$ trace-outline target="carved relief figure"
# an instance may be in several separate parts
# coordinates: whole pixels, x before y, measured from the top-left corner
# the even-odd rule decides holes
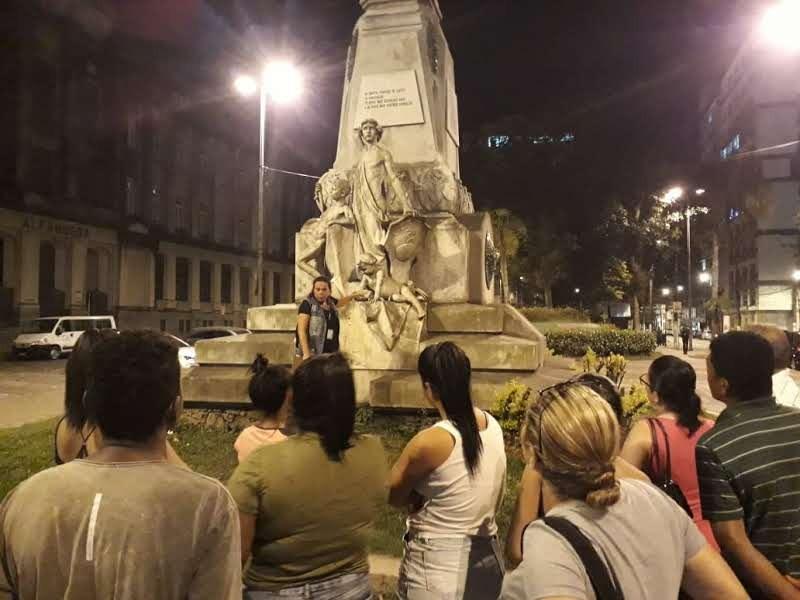
[[[386,224],[390,221],[393,201],[399,203],[403,214],[413,213],[411,202],[397,175],[392,157],[389,151],[379,144],[383,131],[374,119],[367,119],[361,124],[359,135],[363,145],[362,157],[355,169],[352,209],[360,246],[360,255],[372,257],[377,263],[384,259],[383,243],[385,244]]]
[[[372,292],[371,301],[376,301],[380,299],[409,304],[414,308],[420,321],[426,314],[426,309],[424,303],[428,301],[428,295],[422,290],[416,287],[413,281],[409,280],[403,283],[398,282],[385,272],[385,261],[378,262],[369,257],[365,256],[358,262],[358,269],[362,276],[361,283],[361,290],[368,290]]]

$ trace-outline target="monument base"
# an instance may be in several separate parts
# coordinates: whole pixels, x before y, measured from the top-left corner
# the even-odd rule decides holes
[[[544,361],[546,345],[543,335],[511,305],[484,305],[463,303],[430,305],[426,319],[421,321],[409,315],[394,350],[388,352],[372,337],[367,320],[367,307],[362,303],[352,303],[341,310],[341,350],[348,355],[353,369],[358,403],[380,408],[404,409],[426,407],[415,367],[419,353],[426,346],[447,340],[453,341],[463,348],[471,360],[473,400],[481,408],[490,408],[497,390],[512,378],[528,383]],[[186,406],[215,406],[236,408],[249,404],[247,385],[250,375],[248,368],[259,352],[275,364],[292,365],[297,308],[293,304],[253,308],[248,311],[248,327],[255,333],[200,342],[196,344],[198,366],[192,369],[182,381],[182,393]]]

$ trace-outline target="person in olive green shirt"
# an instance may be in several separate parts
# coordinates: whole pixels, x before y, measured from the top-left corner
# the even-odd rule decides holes
[[[253,556],[243,578],[247,588],[245,598],[256,600],[276,599],[278,591],[296,588],[314,593],[313,597],[361,600],[371,597],[368,578],[367,545],[368,532],[380,505],[386,502],[386,457],[379,438],[354,435],[355,395],[352,373],[344,357],[338,354],[316,356],[299,366],[293,377],[293,414],[298,433],[281,443],[258,448],[239,465],[228,483],[228,488],[239,508],[242,536],[242,564]]]

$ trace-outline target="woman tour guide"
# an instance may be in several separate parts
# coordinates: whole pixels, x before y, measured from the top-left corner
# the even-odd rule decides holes
[[[333,353],[339,351],[339,337],[340,325],[338,309],[347,305],[355,296],[345,296],[340,301],[332,296],[330,281],[327,277],[319,276],[313,280],[312,291],[301,303],[298,310],[297,324],[295,340],[295,355],[294,366],[314,356],[325,353]]]

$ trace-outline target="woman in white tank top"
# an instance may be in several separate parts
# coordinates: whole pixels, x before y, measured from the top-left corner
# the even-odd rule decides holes
[[[399,596],[406,600],[463,599],[493,600],[498,597],[502,585],[503,565],[496,538],[497,528],[494,516],[502,499],[506,469],[506,459],[501,428],[492,416],[473,407],[470,393],[471,364],[464,352],[452,342],[444,342],[424,349],[419,358],[418,367],[426,400],[439,411],[442,420],[417,434],[408,444],[393,468],[390,477],[390,503],[409,511],[399,585]]]

